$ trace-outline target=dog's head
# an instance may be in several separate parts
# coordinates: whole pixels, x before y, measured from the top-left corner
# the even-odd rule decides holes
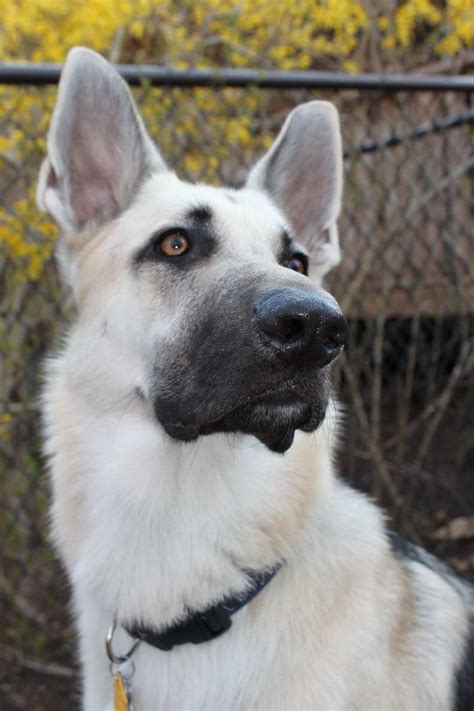
[[[127,86],[108,62],[89,50],[75,48],[66,61],[48,140],[48,155],[40,172],[38,204],[52,215],[62,229],[61,260],[79,307],[79,323],[89,323],[82,336],[89,339],[89,352],[105,346],[111,370],[115,357],[130,366],[121,370],[125,386],[137,390],[154,411],[157,421],[173,439],[188,441],[217,431],[252,433],[273,450],[283,452],[291,446],[296,428],[312,432],[322,423],[328,400],[328,365],[342,351],[347,327],[336,301],[320,287],[321,276],[339,260],[336,227],[342,189],[340,136],[337,112],[329,103],[314,101],[292,110],[271,150],[254,166],[243,189],[217,188],[183,182],[169,170],[145,130]]]

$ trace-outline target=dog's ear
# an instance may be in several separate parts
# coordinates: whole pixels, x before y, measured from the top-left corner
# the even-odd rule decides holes
[[[97,227],[114,218],[128,206],[141,182],[149,173],[165,170],[166,166],[144,127],[127,84],[107,61],[93,51],[83,48],[74,48],[68,55],[60,81],[57,101],[48,136],[48,155],[41,168],[37,196],[39,207],[50,213],[65,232],[80,231],[90,227]]]
[[[288,219],[298,241],[308,249],[312,257],[313,275],[319,279],[340,261],[340,253],[336,222],[340,211],[342,192],[342,147],[338,113],[333,105],[324,101],[312,101],[297,107],[288,116],[279,135],[269,151],[253,168],[247,180],[247,186],[267,191]]]

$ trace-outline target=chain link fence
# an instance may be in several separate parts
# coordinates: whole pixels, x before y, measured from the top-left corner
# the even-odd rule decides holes
[[[336,364],[335,383],[346,414],[339,458],[341,475],[369,493],[388,510],[391,526],[446,558],[461,574],[474,575],[472,513],[474,502],[472,420],[474,393],[470,379],[473,302],[472,243],[474,91],[456,90],[452,80],[436,89],[390,89],[384,84],[338,88],[270,88],[253,85],[239,87],[155,87],[147,81],[133,91],[151,133],[181,177],[239,185],[250,166],[269,145],[289,110],[301,102],[317,98],[333,101],[340,110],[345,152],[345,195],[340,227],[343,262],[330,276],[327,285],[343,307],[351,328],[346,354]],[[54,229],[34,210],[33,194],[56,88],[27,85],[0,86],[0,299],[1,309],[0,474],[1,478],[0,527],[3,555],[0,577],[2,626],[0,654],[2,709],[64,709],[78,706],[76,671],[71,657],[72,635],[67,612],[68,585],[48,543],[48,483],[41,463],[38,400],[44,356],[58,341],[71,312],[53,262]]]

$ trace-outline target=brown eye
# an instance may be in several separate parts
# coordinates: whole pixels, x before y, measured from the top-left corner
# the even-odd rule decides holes
[[[157,247],[162,254],[169,257],[180,256],[187,252],[189,248],[189,240],[183,235],[177,232],[169,234],[160,241]]]
[[[287,265],[288,268],[298,272],[305,275],[306,273],[306,264],[304,258],[297,256],[293,256],[289,261]]]

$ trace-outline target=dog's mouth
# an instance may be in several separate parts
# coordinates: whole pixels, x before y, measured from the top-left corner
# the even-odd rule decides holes
[[[303,402],[264,401],[256,403],[248,403],[216,422],[202,426],[200,434],[210,434],[218,431],[239,432],[254,435],[272,451],[282,453],[288,450],[292,445],[296,430],[300,429],[307,432],[314,431],[323,422],[325,411]]]
[[[195,440],[200,436],[223,432],[232,432],[253,435],[273,452],[283,453],[289,449],[293,443],[296,430],[307,432],[315,431],[323,422],[327,405],[327,395],[321,394],[310,403],[305,401],[293,392],[283,393],[267,392],[260,396],[244,402],[216,418],[202,422],[195,418],[190,420],[162,417],[157,410],[157,416],[165,430],[172,438],[187,442]]]

